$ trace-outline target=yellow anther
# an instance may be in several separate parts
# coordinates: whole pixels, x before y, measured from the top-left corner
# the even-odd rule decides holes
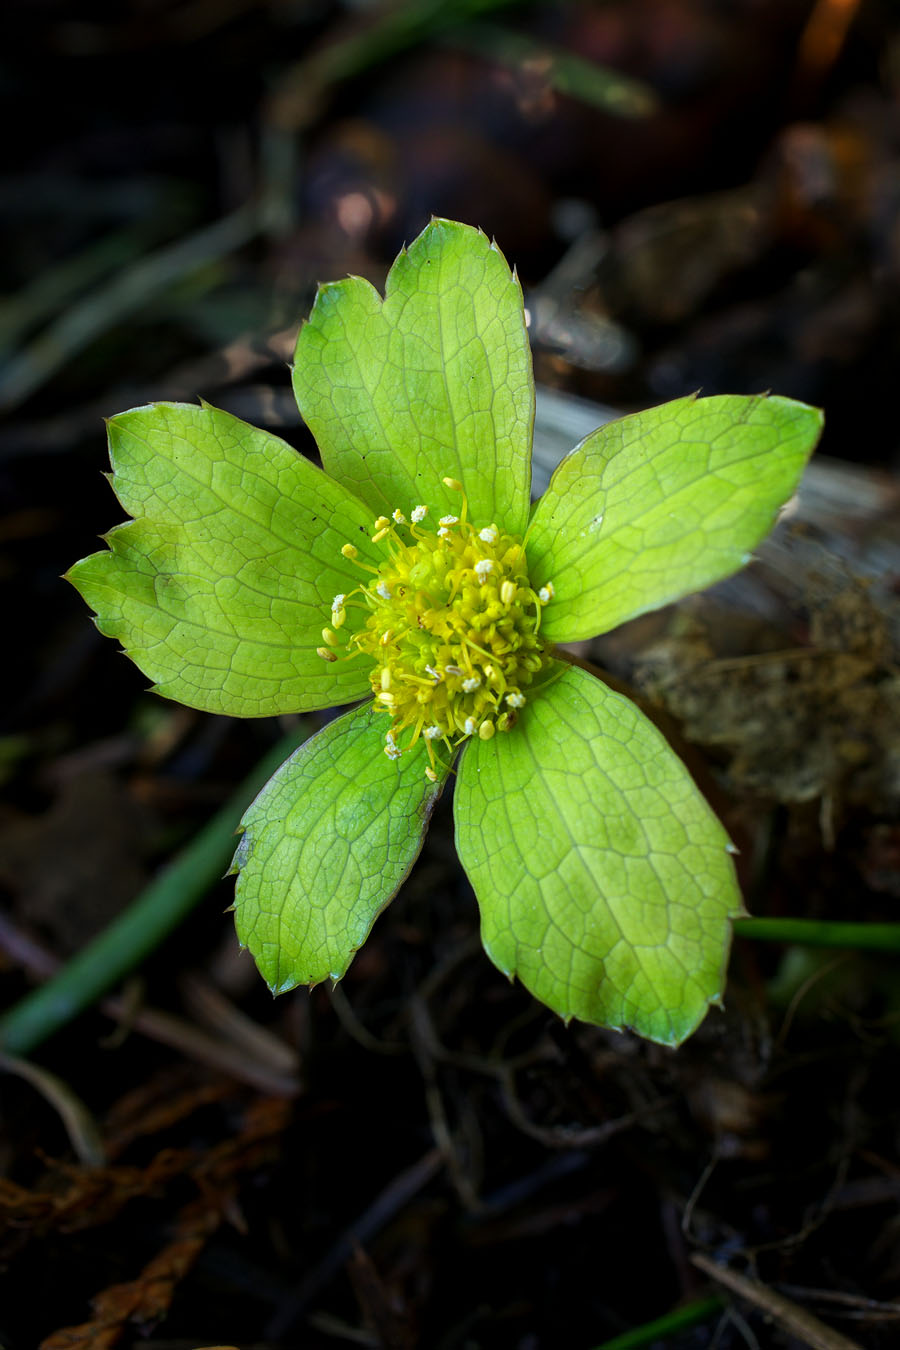
[[[426,766],[424,772],[427,779],[435,784],[438,780],[438,776],[434,769],[429,766]]]
[[[384,530],[390,527],[391,522],[389,518],[382,515],[374,521],[374,528],[377,530]]]
[[[398,509],[395,509],[392,514],[393,521],[398,524],[407,524],[406,516]]]
[[[345,558],[352,560],[358,558],[358,550],[354,545],[347,543],[342,546],[340,551]]]
[[[328,662],[334,662],[338,659],[332,650],[327,647],[318,647],[316,650],[319,657]]]
[[[503,604],[508,607],[512,604],[515,599],[517,591],[517,587],[513,581],[507,579],[501,584],[500,593],[500,597]]]
[[[495,735],[495,726],[493,722],[489,720],[483,720],[478,729],[479,738],[484,741],[490,740]]]
[[[322,637],[327,645],[330,647],[337,647],[339,642],[338,636],[331,628],[325,627],[322,631]]]
[[[387,629],[380,635],[379,641],[381,646],[387,646],[393,637],[393,630]]]
[[[346,611],[342,608],[336,611],[333,611],[332,616],[333,625],[335,629],[342,627],[346,619]]]
[[[378,543],[390,533],[390,525],[380,528],[372,537],[372,543]]]
[[[443,484],[451,490],[461,492],[463,491],[463,484],[458,480],[451,477],[443,477]]]
[[[381,686],[381,690],[385,692],[391,689],[391,671],[386,667],[382,669],[380,678]]]

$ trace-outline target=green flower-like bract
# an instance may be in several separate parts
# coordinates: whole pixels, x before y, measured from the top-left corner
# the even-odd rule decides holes
[[[281,767],[245,814],[237,857],[237,932],[275,992],[340,976],[412,866],[454,759],[456,845],[481,907],[483,943],[492,961],[558,1012],[678,1044],[721,996],[732,918],[742,911],[727,835],[658,731],[629,701],[554,653],[552,644],[586,638],[728,575],[744,564],[795,487],[822,425],[817,411],[780,397],[686,398],[602,427],[564,460],[532,514],[529,504],[534,391],[521,291],[500,252],[478,230],[435,220],[391,268],[384,300],[359,277],[323,286],[298,340],[293,375],[300,410],[318,441],[324,472],[279,440],[206,405],[155,404],[114,417],[108,425],[114,489],[132,520],[106,535],[109,549],[76,563],[69,576],[96,612],[100,631],[117,639],[164,696],[211,712],[250,716],[292,713],[367,699],[310,739]]]

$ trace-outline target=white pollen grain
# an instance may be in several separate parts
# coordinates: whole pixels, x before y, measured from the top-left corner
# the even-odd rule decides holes
[[[344,605],[346,597],[344,594],[337,594],[332,601],[331,609],[333,614],[338,612]]]
[[[376,587],[377,594],[383,599],[387,600],[391,599],[392,595],[391,590],[384,581],[379,581]]]
[[[429,740],[435,740],[441,738],[443,734],[440,727],[436,725],[431,725],[423,729],[423,737]]]
[[[480,559],[475,565],[474,570],[480,579],[484,580],[493,569],[493,561],[489,559]]]
[[[485,542],[492,544],[496,542],[499,534],[497,527],[492,524],[479,531],[479,539]]]
[[[471,677],[462,681],[462,688],[464,692],[469,693],[475,692],[481,686],[481,680],[477,677]]]
[[[412,522],[417,523],[421,522],[428,515],[428,507],[425,505],[416,505],[411,512],[411,518]]]
[[[439,525],[445,528],[447,528],[458,523],[459,517],[452,515],[447,515],[439,518]]]
[[[506,701],[509,706],[515,709],[521,709],[525,704],[525,698],[520,692],[514,691],[506,696]]]

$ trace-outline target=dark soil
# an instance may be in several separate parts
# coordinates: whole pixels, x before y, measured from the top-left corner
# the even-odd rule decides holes
[[[0,742],[0,1001],[8,1008],[105,925],[209,818],[290,724],[209,718],[157,700],[59,577],[121,514],[104,482],[103,416],[151,399],[204,397],[311,450],[290,399],[286,360],[317,281],[360,272],[380,285],[393,255],[436,213],[480,224],[517,266],[532,311],[536,372],[542,384],[628,410],[685,393],[778,391],[826,407],[825,453],[850,465],[741,585],[632,626],[588,653],[664,715],[742,850],[742,876],[753,913],[879,922],[900,920],[900,502],[896,405],[900,322],[900,15],[886,0],[647,0],[509,6],[466,20],[463,3],[341,6],[329,0],[6,0],[0,25],[0,102],[5,130],[0,261],[0,570],[6,633]],[[658,1341],[669,1347],[895,1346],[900,1325],[900,980],[896,955],[736,942],[725,1003],[678,1052],[555,1018],[500,976],[479,949],[476,904],[454,857],[450,803],[443,801],[416,869],[339,988],[271,998],[233,938],[226,880],[118,992],[113,1017],[95,1009],[73,1020],[21,1065],[0,1063],[0,1349],[303,1349],[336,1345],[587,1350],[680,1306],[718,1294],[696,1325]],[[634,81],[611,107],[565,92],[566,67],[547,52],[570,53]],[[243,206],[267,202],[266,229],[248,226]],[[754,1282],[729,1292],[722,1269]]]

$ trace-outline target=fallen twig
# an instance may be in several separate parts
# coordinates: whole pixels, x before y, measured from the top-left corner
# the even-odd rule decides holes
[[[696,1267],[740,1297],[752,1303],[813,1350],[864,1350],[861,1346],[828,1326],[801,1307],[762,1283],[748,1278],[718,1264],[703,1253],[693,1253],[690,1259]]]

